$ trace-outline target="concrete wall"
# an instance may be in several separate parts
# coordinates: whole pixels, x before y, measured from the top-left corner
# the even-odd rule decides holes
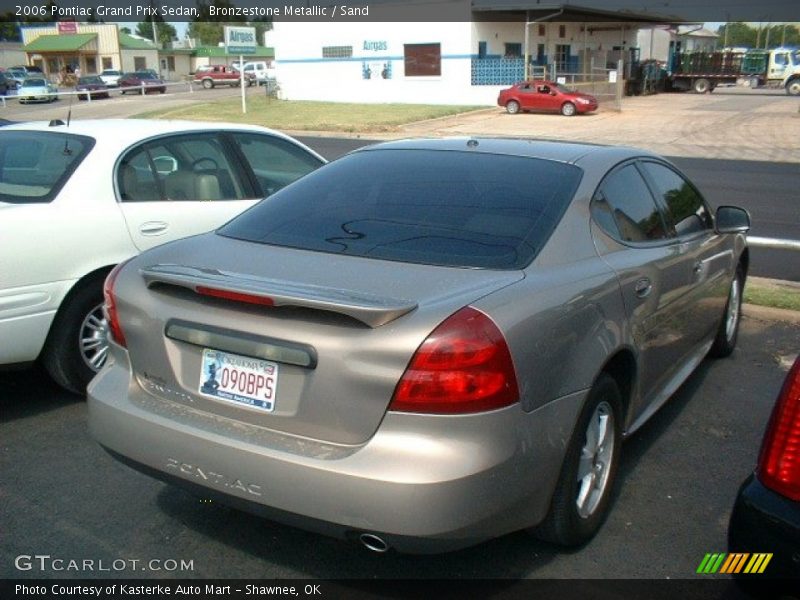
[[[494,101],[496,94],[470,87],[471,57],[474,52],[468,23],[338,23],[335,28],[324,22],[276,22],[270,36],[276,52],[276,74],[283,99],[325,100],[341,102],[483,104]],[[407,76],[405,72],[404,45],[438,43],[441,49],[441,76]],[[352,56],[340,58],[322,58],[322,48],[331,46],[352,46]],[[370,79],[364,76],[369,69]]]
[[[158,72],[160,67],[158,54],[158,50],[152,50],[138,49],[134,50],[128,49],[122,49],[120,52],[122,59],[122,72],[131,72],[136,70],[136,57],[143,57],[145,63],[144,68],[156,70]]]
[[[282,98],[292,100],[322,100],[346,102],[458,104],[467,105],[494,105],[500,90],[513,82],[503,85],[472,85],[472,63],[479,55],[479,42],[486,42],[486,56],[504,57],[507,44],[520,44],[524,52],[525,28],[523,22],[385,23],[338,23],[335,28],[324,22],[279,22],[269,34],[269,43],[275,47],[277,78]],[[573,72],[590,73],[592,63],[597,69],[597,78],[606,78],[603,70],[636,45],[638,27],[632,25],[614,24],[547,23],[541,36],[537,24],[531,25],[529,31],[530,53],[535,60],[538,43],[543,43],[548,61],[553,62],[557,45],[569,45]],[[404,44],[439,43],[441,50],[441,76],[406,76]],[[323,47],[352,47],[352,55],[338,58],[323,58]]]
[[[17,65],[27,65],[27,55],[22,49],[22,44],[15,42],[0,42],[0,67],[8,68]]]

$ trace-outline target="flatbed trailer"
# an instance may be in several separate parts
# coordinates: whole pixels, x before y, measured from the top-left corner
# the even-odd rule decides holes
[[[785,88],[788,94],[800,96],[800,51],[791,49],[778,48],[771,50],[759,50],[743,52],[728,51],[675,54],[672,59],[670,72],[668,79],[670,88],[678,90],[692,90],[697,93],[711,93],[718,85],[735,84],[744,79],[751,87],[769,86]]]

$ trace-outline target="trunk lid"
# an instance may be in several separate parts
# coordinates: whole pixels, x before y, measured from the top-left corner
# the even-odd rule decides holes
[[[523,277],[522,271],[496,271],[419,265],[275,247],[206,234],[157,248],[133,260],[119,275],[115,289],[121,324],[125,334],[135,378],[150,393],[237,421],[338,444],[360,444],[370,438],[381,422],[398,381],[417,347],[440,322],[462,307]],[[211,396],[201,390],[210,379],[209,365],[218,359],[203,355],[208,350],[268,361],[266,368],[274,369],[270,401],[258,406]]]

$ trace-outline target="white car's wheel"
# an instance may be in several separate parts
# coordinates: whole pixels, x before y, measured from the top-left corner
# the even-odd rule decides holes
[[[102,287],[104,279],[100,276],[92,279],[71,292],[65,300],[55,318],[46,342],[42,357],[43,364],[53,379],[64,388],[77,394],[84,394],[86,386],[105,363],[108,351],[108,326],[102,311],[103,299]]]

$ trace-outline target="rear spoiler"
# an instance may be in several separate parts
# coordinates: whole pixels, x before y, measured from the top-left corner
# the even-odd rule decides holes
[[[139,269],[149,289],[159,285],[178,286],[202,295],[225,298],[255,304],[278,307],[283,306],[304,307],[347,315],[373,328],[386,324],[416,309],[418,305],[414,301],[356,293],[346,290],[258,277],[243,274],[175,264],[158,264]]]

